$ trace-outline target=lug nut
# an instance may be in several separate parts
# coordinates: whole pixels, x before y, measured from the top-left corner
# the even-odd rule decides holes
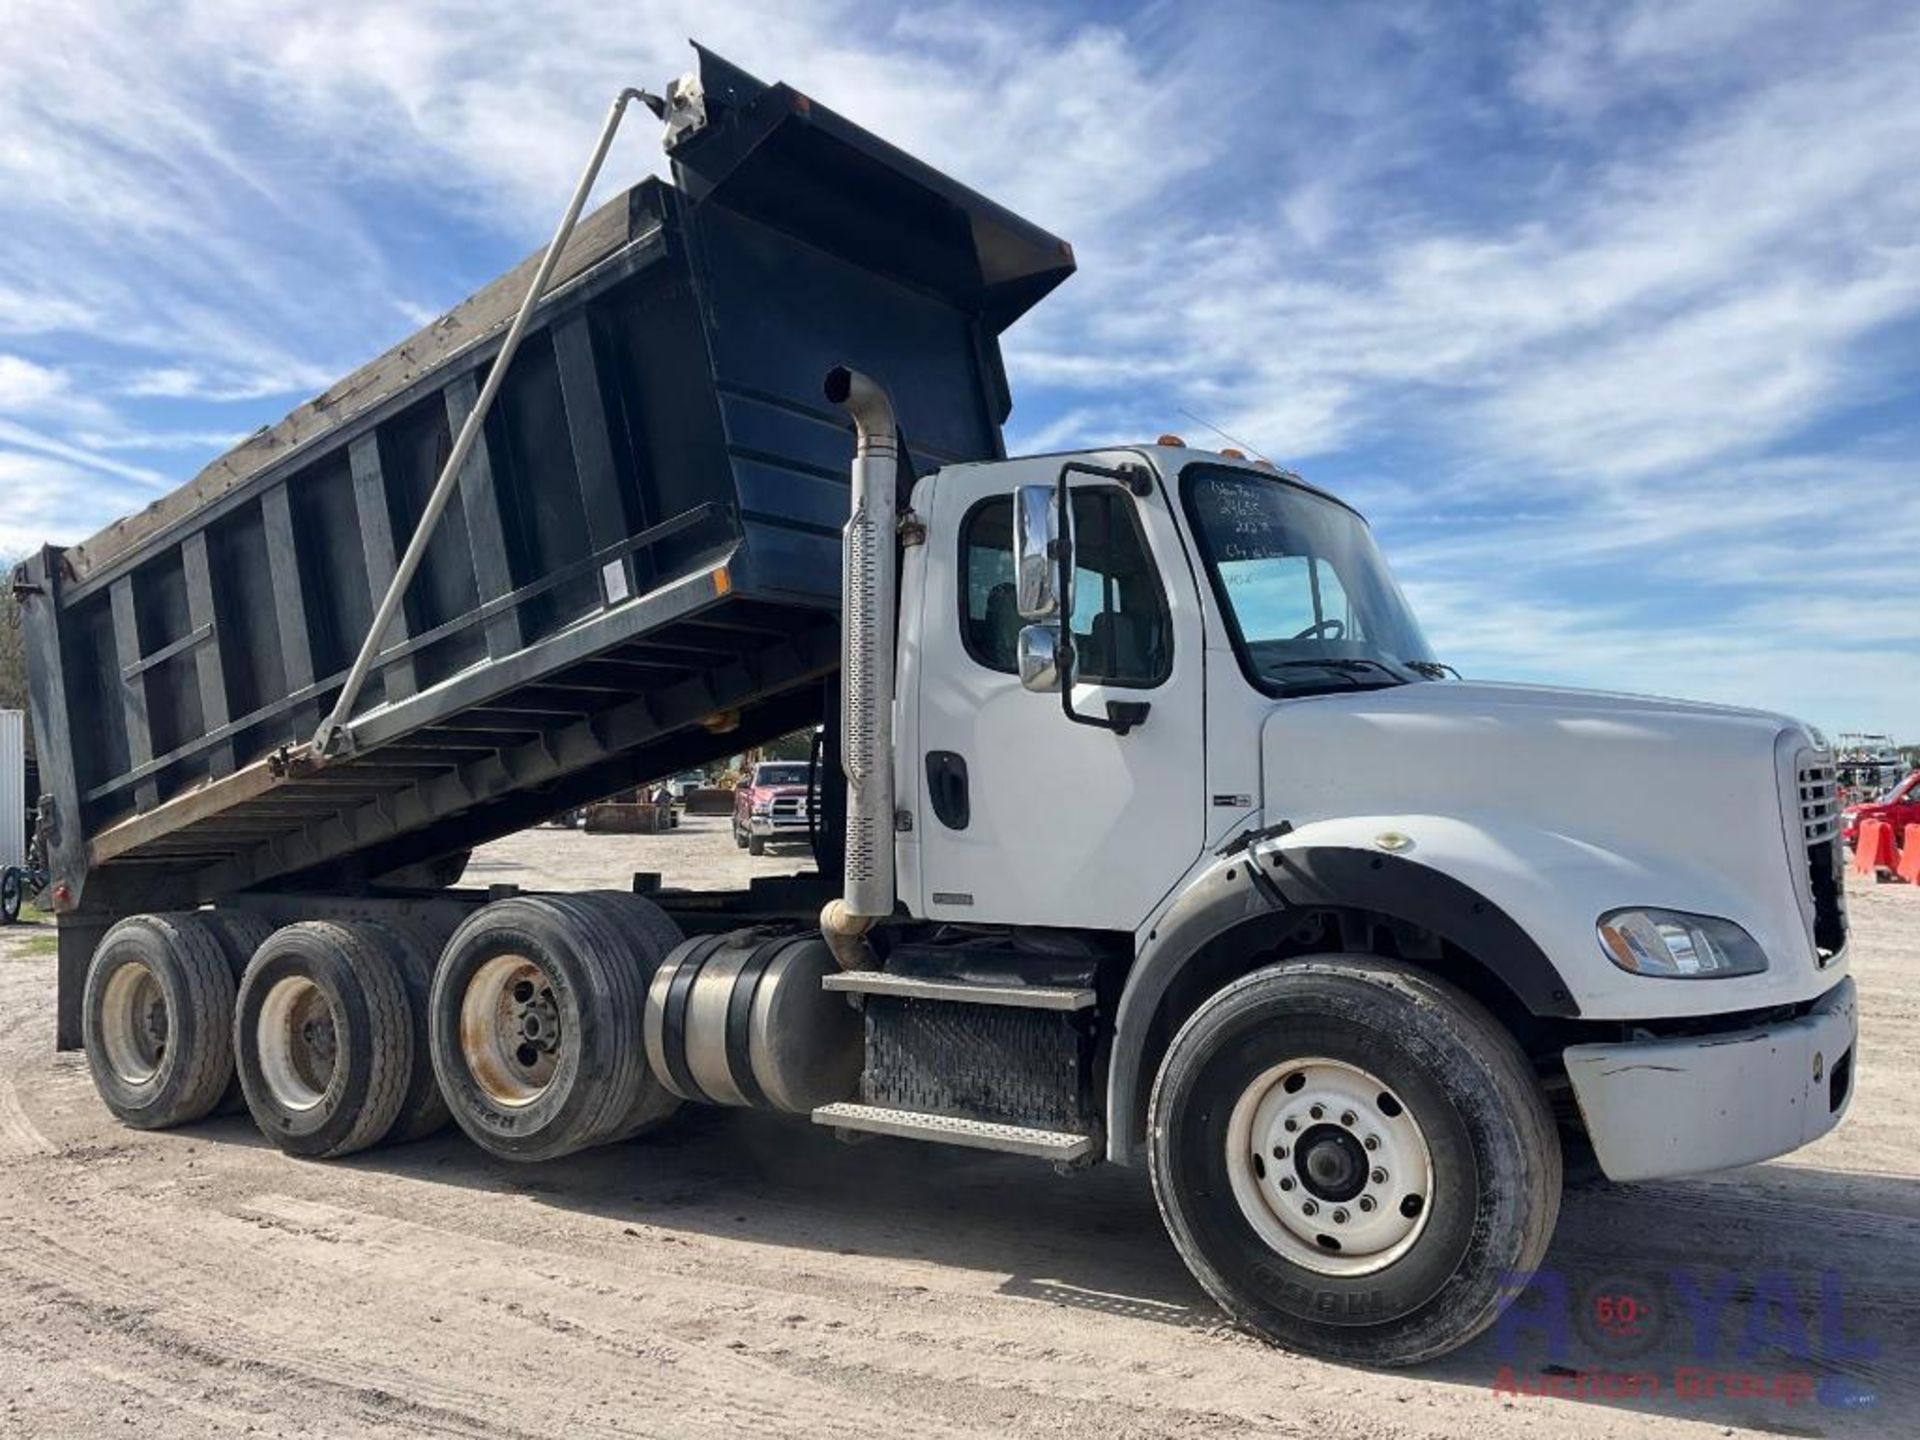
[[[1283,1144],[1273,1146],[1272,1152],[1273,1158],[1277,1160],[1284,1160],[1288,1154],[1288,1148]]]
[[[1301,1208],[1304,1215],[1311,1217],[1318,1213],[1318,1207],[1316,1202],[1310,1199],[1303,1202]]]
[[[1281,1177],[1278,1182],[1279,1188],[1284,1192],[1291,1191],[1294,1187],[1294,1180],[1290,1177]]]
[[[1297,1131],[1298,1126],[1298,1120],[1292,1117],[1288,1117],[1284,1122],[1284,1129],[1289,1132]]]
[[[1363,1142],[1364,1148],[1370,1151],[1377,1151],[1381,1143],[1378,1135],[1368,1135]]]
[[[1372,1213],[1376,1207],[1376,1203],[1371,1196],[1362,1196],[1358,1201],[1358,1208],[1364,1213]]]
[[[1317,1121],[1323,1119],[1325,1112],[1324,1106],[1316,1103],[1310,1107],[1309,1114],[1311,1118]]]
[[[1348,1211],[1343,1208],[1337,1208],[1332,1213],[1331,1218],[1335,1224],[1345,1224],[1349,1217]]]
[[[1373,1184],[1385,1184],[1388,1179],[1388,1172],[1383,1168],[1376,1167],[1371,1172],[1370,1179]]]
[[[1343,1112],[1340,1118],[1340,1122],[1344,1127],[1351,1128],[1356,1124],[1356,1114],[1350,1110]]]

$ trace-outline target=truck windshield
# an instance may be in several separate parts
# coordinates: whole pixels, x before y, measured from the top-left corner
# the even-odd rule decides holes
[[[1248,680],[1271,694],[1297,694],[1415,682],[1437,673],[1435,658],[1363,520],[1348,508],[1285,478],[1223,467],[1193,466],[1183,473],[1185,508]]]
[[[754,783],[759,786],[787,786],[806,785],[809,780],[809,766],[805,763],[789,763],[785,764],[763,764],[756,769]]]

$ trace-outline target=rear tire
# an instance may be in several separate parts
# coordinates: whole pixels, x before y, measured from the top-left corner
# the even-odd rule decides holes
[[[450,931],[419,918],[392,918],[366,924],[367,933],[380,945],[401,980],[406,993],[413,1043],[408,1085],[392,1128],[382,1138],[381,1144],[405,1144],[425,1139],[445,1128],[452,1118],[432,1065],[429,1020],[433,975]]]
[[[505,1159],[531,1162],[551,1159],[615,1139],[660,1087],[647,1066],[641,1036],[651,945],[646,933],[596,896],[516,896],[487,905],[462,924],[449,942],[433,982],[429,1023],[434,1069],[456,1122],[482,1148]]]
[[[26,880],[25,872],[18,867],[9,866],[0,872],[0,925],[12,925],[18,921],[25,899]]]
[[[1561,1156],[1551,1115],[1523,1052],[1492,1016],[1467,995],[1421,972],[1365,957],[1310,957],[1271,966],[1233,983],[1206,1001],[1175,1035],[1152,1096],[1150,1165],[1156,1197],[1173,1241],[1196,1278],[1241,1325],[1282,1346],[1343,1361],[1386,1366],[1413,1365],[1455,1349],[1489,1326],[1514,1295],[1513,1277],[1535,1270],[1546,1251],[1560,1204]]]
[[[233,978],[213,931],[191,913],[129,916],[109,929],[91,959],[83,996],[83,1046],[102,1102],[124,1123],[138,1129],[168,1128],[202,1118],[217,1106],[234,1070],[230,1033],[235,1001]]]
[[[194,918],[206,925],[219,944],[228,964],[236,994],[253,955],[273,932],[273,926],[256,914],[235,910],[194,911]],[[213,1113],[221,1116],[245,1113],[247,1109],[236,1066],[226,1089]]]
[[[367,923],[306,921],[279,929],[255,954],[240,988],[235,1019],[235,1051],[248,1109],[262,1132],[286,1153],[308,1158],[333,1158],[375,1145],[392,1129],[406,1096],[412,1071],[413,1029],[404,985],[385,949],[389,933]]]
[[[633,955],[640,967],[644,1015],[645,995],[662,961],[686,938],[681,928],[658,905],[639,895],[616,891],[579,893],[571,898],[598,909],[633,940]],[[678,1112],[681,1101],[654,1077],[650,1064],[647,1069],[649,1083],[642,1084],[633,1104],[609,1134],[608,1144],[636,1138],[665,1124]]]
[[[732,834],[736,846],[743,849],[748,848],[749,838],[735,819],[732,826]]]

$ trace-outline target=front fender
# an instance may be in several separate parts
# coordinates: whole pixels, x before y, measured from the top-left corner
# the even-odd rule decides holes
[[[1220,857],[1190,881],[1153,922],[1131,968],[1116,1011],[1107,1085],[1108,1157],[1129,1164],[1145,1139],[1139,1109],[1151,1023],[1184,966],[1207,945],[1240,930],[1250,953],[1255,953],[1289,912],[1331,908],[1365,910],[1432,932],[1483,962],[1531,1013],[1576,1018],[1581,1012],[1573,990],[1527,931],[1489,897],[1442,870],[1405,855],[1386,853],[1371,845],[1371,837],[1392,826],[1374,821],[1364,842],[1317,825]]]

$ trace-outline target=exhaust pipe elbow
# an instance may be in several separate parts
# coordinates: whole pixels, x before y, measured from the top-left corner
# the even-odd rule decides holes
[[[855,422],[857,441],[856,456],[896,456],[898,447],[897,426],[891,401],[885,390],[875,381],[862,373],[843,366],[835,366],[826,376],[824,387],[825,398],[831,403],[846,410]]]
[[[843,898],[834,898],[824,907],[819,922],[821,934],[835,960],[843,971],[865,971],[879,968],[877,958],[867,938],[876,917],[854,914]]]

